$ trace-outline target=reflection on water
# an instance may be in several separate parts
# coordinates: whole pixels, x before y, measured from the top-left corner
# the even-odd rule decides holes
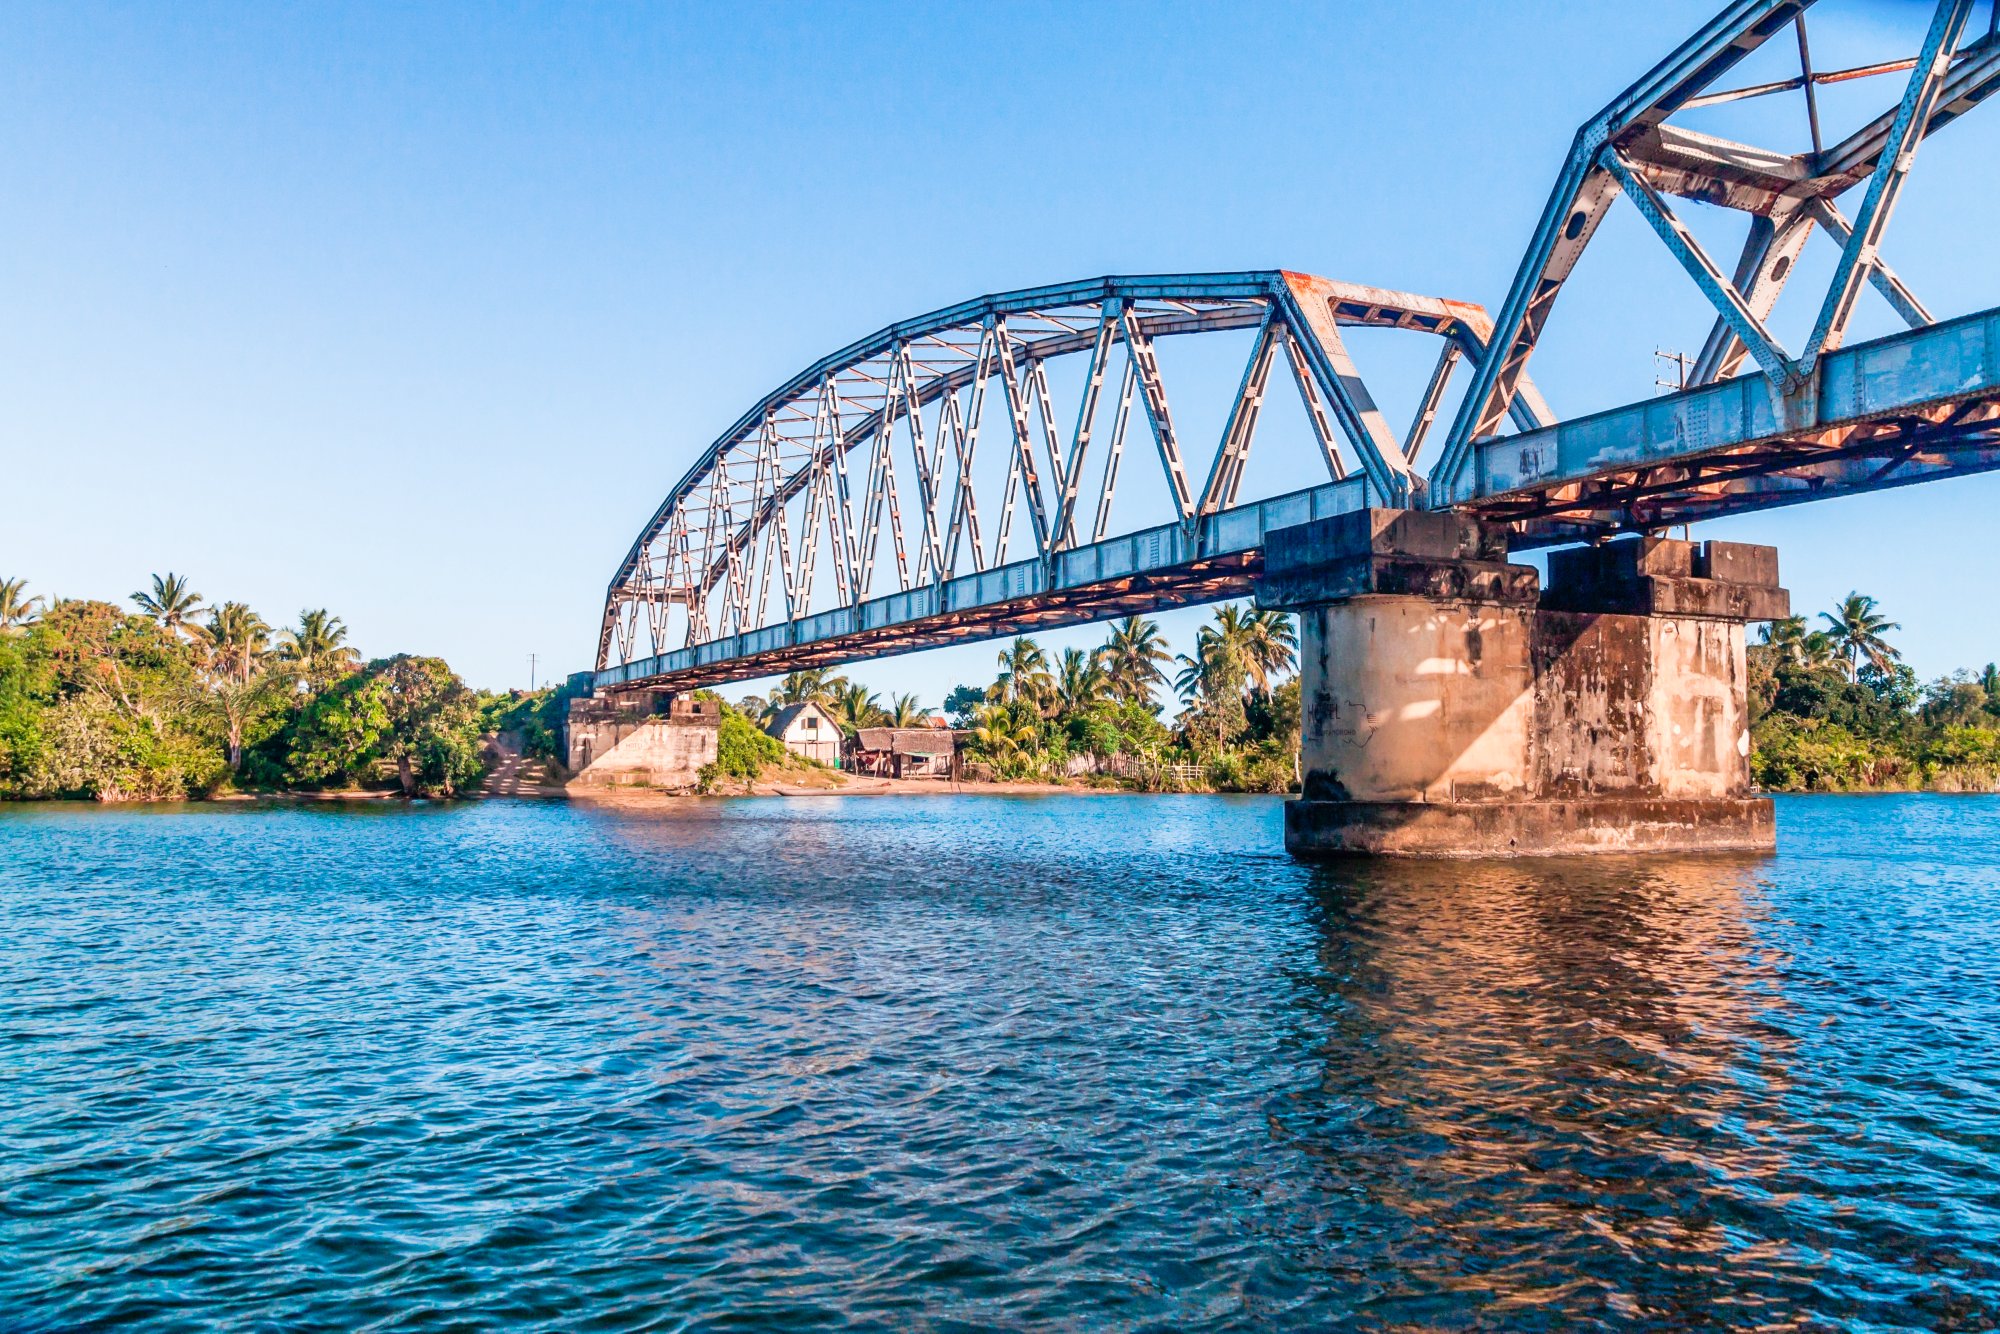
[[[1727,1301],[1742,1319],[1777,1319],[1806,1293],[1785,1292],[1784,1200],[1754,1232],[1731,1227],[1785,1170],[1794,1043],[1774,1019],[1782,964],[1759,939],[1755,861],[1696,860],[1370,866],[1321,876],[1314,885],[1325,941],[1307,976],[1302,1038],[1324,1057],[1321,1080],[1275,1121],[1315,1165],[1310,1190],[1362,1195],[1368,1211],[1341,1221],[1370,1234],[1371,1266],[1396,1270],[1403,1292],[1377,1312],[1425,1321],[1449,1295],[1522,1321],[1588,1310],[1606,1316],[1718,1320]]]
[[[1326,1328],[1818,1327],[1989,1328],[2000,1322],[1999,800],[1932,798],[1785,802],[1776,858],[1300,866],[1279,855],[1276,802],[1201,798],[693,802],[648,812],[505,804],[392,811],[0,812],[0,1327],[455,1327]]]

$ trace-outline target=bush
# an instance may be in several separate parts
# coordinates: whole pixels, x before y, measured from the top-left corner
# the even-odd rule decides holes
[[[1906,785],[1916,776],[1909,760],[1886,742],[1860,737],[1840,724],[1773,714],[1758,724],[1752,758],[1752,779],[1765,791],[1845,791],[1859,788]]]
[[[557,750],[557,736],[566,706],[573,693],[565,683],[531,692],[519,692],[487,697],[482,700],[480,724],[483,730],[495,734],[513,732],[520,737],[522,754],[531,758],[560,761],[564,758]]]
[[[1243,791],[1247,768],[1244,756],[1236,751],[1224,751],[1208,761],[1206,768],[1206,778],[1209,786],[1219,791]]]
[[[699,770],[697,789],[704,793],[712,792],[724,780],[733,779],[747,784],[759,778],[768,766],[784,766],[791,757],[784,745],[731,706],[724,704],[720,710],[717,740],[717,759]]]
[[[1990,791],[2000,786],[2000,731],[1974,725],[1947,726],[1924,747],[1922,759],[1926,777],[1932,785],[1946,791]]]

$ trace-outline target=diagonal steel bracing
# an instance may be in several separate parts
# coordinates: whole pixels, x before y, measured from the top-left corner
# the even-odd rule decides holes
[[[1159,482],[1184,541],[1197,545],[1239,505],[1276,361],[1284,357],[1328,481],[1365,477],[1376,495],[1406,504],[1415,494],[1405,447],[1389,430],[1340,335],[1344,326],[1401,329],[1438,338],[1447,348],[1418,419],[1435,412],[1453,367],[1482,360],[1491,324],[1479,307],[1283,271],[1100,279],[989,296],[891,326],[813,365],[765,398],[715,442],[668,496],[621,565],[608,593],[599,663],[732,640],[840,607],[856,609],[904,592],[931,591],[1023,556],[1051,571],[1063,553],[1111,540],[1134,465],[1127,457],[1134,416],[1143,417]],[[1191,440],[1176,417],[1157,349],[1161,340],[1243,332],[1252,340],[1218,439]],[[1081,387],[1069,402],[1055,393],[1052,364],[1068,356],[1081,368]],[[1529,385],[1514,405],[1528,425],[1546,415]],[[646,643],[632,628],[642,606]]]
[[[1496,438],[1555,302],[1606,212],[1621,193],[1635,206],[1716,311],[1716,321],[1693,364],[1692,387],[1735,375],[1747,355],[1767,379],[1779,416],[1801,430],[1813,417],[1814,370],[1822,357],[1842,346],[1861,288],[1872,285],[1912,328],[1931,323],[1931,312],[1889,266],[1881,250],[1886,230],[1923,141],[2000,88],[2000,27],[1989,20],[1982,36],[1964,40],[1977,0],[1929,0],[1926,27],[1914,53],[1841,70],[1815,69],[1806,24],[1815,0],[1736,0],[1579,130],[1495,324],[1500,355],[1485,360],[1474,375],[1429,479],[1433,503],[1462,504],[1478,496],[1477,450]],[[1670,120],[1684,111],[1792,92],[1802,93],[1807,145],[1777,151],[1692,130]],[[1770,331],[1768,321],[1815,227],[1840,251],[1810,333],[1797,350],[1786,349]],[[1901,92],[1894,105],[1830,147],[1824,143],[1818,86],[1878,79]],[[1669,202],[1675,196],[1746,213],[1749,232],[1733,272],[1725,275]],[[1795,38],[1800,73],[1794,78],[1721,88],[1737,63],[1780,33]],[[1862,192],[1851,223],[1836,201],[1859,186]]]
[[[889,326],[811,365],[760,401],[705,450],[644,527],[608,588],[599,646],[600,682],[676,688],[1231,595],[1248,587],[1270,529],[1365,505],[1456,507],[1511,525],[1519,545],[1551,544],[2000,467],[2000,311],[1940,321],[1884,255],[1888,227],[1925,140],[2000,89],[2000,0],[1923,0],[1921,34],[1879,60],[1838,70],[1815,66],[1806,20],[1816,0],[1735,0],[1579,129],[1496,319],[1477,306],[1278,271],[1112,277],[990,295]],[[1574,421],[1557,421],[1527,374],[1554,306],[1602,221],[1622,198],[1641,215],[1716,313],[1683,392]],[[1345,344],[1350,327],[1410,330],[1439,339],[1438,355],[1404,435],[1396,437]],[[1296,394],[1305,427],[1303,491],[1246,500],[1245,480],[1272,392]],[[1797,94],[1806,146],[1772,150],[1681,125],[1682,112]],[[1167,382],[1161,340],[1247,333],[1248,353],[1217,413],[1196,398],[1216,385]],[[1818,90],[1830,82],[1893,89],[1887,106],[1843,137],[1829,135]],[[1727,270],[1685,220],[1702,206],[1744,214],[1747,234]],[[1902,335],[1846,345],[1862,288],[1871,286],[1909,327]],[[1777,36],[1798,75],[1744,84],[1731,71]],[[1789,294],[1812,301],[1812,332],[1790,349],[1772,333],[1774,311]],[[1799,295],[1796,271],[1816,235],[1837,254],[1824,291]],[[1134,478],[1155,484],[1165,510],[1142,516],[1127,497]],[[1073,402],[1054,391],[1064,357],[1081,370]],[[1187,422],[1221,420],[1217,438],[1195,438]]]

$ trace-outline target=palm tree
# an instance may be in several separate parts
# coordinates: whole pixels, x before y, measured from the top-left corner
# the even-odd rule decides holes
[[[201,594],[193,590],[190,581],[170,571],[164,576],[153,574],[151,593],[136,592],[130,596],[140,610],[153,619],[170,635],[197,629],[191,623],[193,617],[205,609],[200,605]]]
[[[992,701],[982,706],[975,716],[970,741],[975,748],[998,763],[1005,764],[1036,749],[1040,738],[1038,714],[1026,701]]]
[[[1203,646],[1198,639],[1196,655],[1180,654],[1174,660],[1180,668],[1173,681],[1174,687],[1184,702],[1194,704],[1209,697],[1214,676],[1212,659],[1201,651]]]
[[[240,685],[247,685],[268,656],[270,626],[244,603],[226,602],[213,609],[204,632],[207,638],[212,667],[219,675]]]
[[[1248,674],[1242,641],[1240,617],[1227,617],[1218,613],[1218,626],[1205,626],[1198,630],[1195,653],[1177,657],[1182,668],[1175,678],[1176,688],[1189,706],[1183,716],[1191,736],[1203,722],[1210,724],[1218,749],[1244,728],[1244,687]]]
[[[270,628],[246,603],[226,602],[212,609],[205,627],[184,626],[206,646],[212,705],[224,724],[227,761],[232,771],[240,767],[246,726],[269,692],[273,680],[265,670],[270,654]]]
[[[1166,678],[1159,664],[1173,661],[1157,623],[1135,614],[1114,625],[1107,641],[1099,651],[1111,692],[1122,703],[1150,703],[1152,687]]]
[[[1108,687],[1106,673],[1097,655],[1073,648],[1064,650],[1054,689],[1057,710],[1060,715],[1069,717],[1082,716],[1106,698]]]
[[[37,618],[38,610],[43,601],[42,597],[25,598],[26,580],[18,578],[0,579],[0,635],[17,633]]]
[[[1246,673],[1259,690],[1268,690],[1273,676],[1293,669],[1296,661],[1297,635],[1291,617],[1284,612],[1269,610],[1253,610],[1239,620],[1240,642]]]
[[[1764,625],[1761,640],[1762,646],[1771,649],[1774,658],[1779,662],[1801,664],[1806,661],[1808,632],[1806,618],[1795,615],[1776,619]]]
[[[1822,613],[1821,618],[1826,621],[1834,649],[1844,661],[1848,675],[1855,676],[1864,661],[1878,671],[1886,671],[1901,656],[1884,638],[1885,632],[1900,629],[1900,624],[1889,621],[1879,613],[1875,599],[1851,591],[1832,612]]]
[[[1018,637],[997,656],[1001,671],[992,689],[995,699],[1010,704],[1025,701],[1040,709],[1046,704],[1053,690],[1046,653],[1033,639]]]
[[[859,683],[843,683],[842,688],[834,695],[829,710],[846,733],[853,734],[866,727],[880,726],[884,715],[877,702],[877,697]]]
[[[771,703],[779,707],[792,704],[811,702],[830,704],[848,684],[842,677],[831,675],[824,667],[794,671],[786,676],[771,696]]]
[[[928,714],[923,710],[915,694],[900,694],[893,697],[888,712],[890,726],[901,728],[927,726]]]
[[[331,679],[358,666],[359,654],[345,643],[347,632],[343,620],[324,609],[303,609],[298,628],[280,631],[278,653],[282,660],[296,665],[309,680]]]

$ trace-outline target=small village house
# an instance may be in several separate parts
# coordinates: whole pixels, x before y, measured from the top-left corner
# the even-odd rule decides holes
[[[781,741],[793,754],[831,766],[837,766],[841,758],[842,730],[834,718],[819,702],[807,701],[783,707],[765,727],[766,732]]]
[[[942,726],[862,728],[848,744],[846,768],[854,772],[883,777],[952,779],[956,776],[956,757],[960,733]]]

